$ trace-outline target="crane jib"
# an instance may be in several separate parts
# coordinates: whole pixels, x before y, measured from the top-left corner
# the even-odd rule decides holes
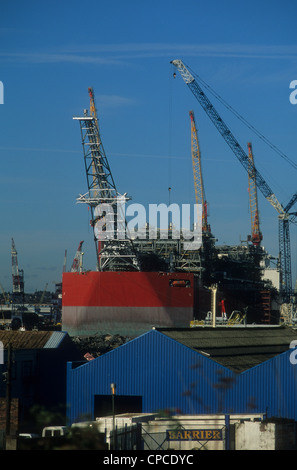
[[[283,215],[285,211],[282,205],[280,204],[275,195],[262,176],[255,167],[251,168],[251,163],[248,157],[230,130],[220,116],[200,86],[192,75],[185,66],[181,60],[174,60],[170,62],[177,68],[185,82],[213,123],[240,162],[250,175],[252,173],[258,187],[264,196],[277,211],[279,214]]]

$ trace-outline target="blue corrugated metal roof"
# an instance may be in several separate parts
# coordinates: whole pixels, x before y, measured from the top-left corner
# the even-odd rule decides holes
[[[118,395],[127,395],[142,396],[142,412],[154,412],[161,409],[177,410],[182,413],[189,414],[218,413],[263,413],[267,411],[269,416],[275,416],[297,419],[295,400],[297,389],[297,367],[291,364],[289,358],[290,350],[240,374],[235,373],[204,355],[155,330],[153,330],[120,347],[77,368],[73,368],[72,363],[68,363],[67,380],[67,401],[70,421],[75,422],[83,416],[94,417],[94,395],[110,395],[110,383],[116,383]]]

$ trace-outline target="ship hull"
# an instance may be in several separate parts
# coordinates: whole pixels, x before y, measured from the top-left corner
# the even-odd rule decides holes
[[[62,284],[62,329],[68,332],[70,336],[100,334],[119,334],[132,337],[140,335],[154,327],[188,327],[194,318],[195,304],[195,279],[192,273],[137,272],[136,272],[88,272],[84,273],[64,273]]]

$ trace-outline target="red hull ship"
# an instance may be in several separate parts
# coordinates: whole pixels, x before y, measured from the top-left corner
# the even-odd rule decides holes
[[[91,271],[80,273],[63,273],[62,327],[71,335],[107,334],[105,333],[127,335],[133,337],[143,333],[154,327],[189,327],[190,323],[194,318],[194,313],[197,302],[194,273],[140,272],[104,272]]]

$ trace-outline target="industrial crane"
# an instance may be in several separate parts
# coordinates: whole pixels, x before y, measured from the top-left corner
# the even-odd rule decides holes
[[[222,136],[240,162],[249,174],[252,175],[257,186],[268,201],[277,211],[279,219],[279,229],[280,261],[281,279],[280,292],[284,301],[289,303],[292,290],[290,245],[289,226],[290,216],[289,211],[297,199],[297,192],[291,199],[285,208],[278,200],[275,195],[267,183],[246,154],[230,130],[220,116],[198,83],[188,69],[180,59],[170,61],[177,69],[185,82],[202,107]]]
[[[8,298],[3,287],[1,283],[0,284],[0,289],[1,289],[4,301],[4,303],[8,305],[9,303],[9,295],[8,293]]]
[[[297,200],[297,193],[293,195],[293,196],[285,207],[284,210],[284,214],[279,216],[279,236],[280,244],[279,248],[280,264],[280,290],[285,301],[289,302],[292,291],[291,259],[290,238],[290,229],[289,227],[290,221],[294,221],[296,213],[289,213],[289,212]]]
[[[76,252],[71,268],[71,272],[78,272],[81,270],[82,266],[82,254],[83,256],[82,250],[82,246],[84,242],[85,241],[80,241],[79,245]]]
[[[24,293],[24,279],[23,270],[19,269],[16,249],[14,240],[12,237],[12,246],[11,250],[12,260],[12,281],[13,287],[12,291],[15,296],[18,296],[18,294],[22,296]]]
[[[67,250],[66,248],[64,254],[63,269],[63,273],[66,272],[67,256]]]
[[[102,145],[102,143],[100,137],[99,126],[99,122],[97,114],[97,110],[96,106],[95,101],[94,91],[92,87],[88,87],[88,92],[90,100],[90,116],[94,116],[93,117],[95,121],[95,126],[97,130],[96,134],[97,144],[98,146],[102,148],[103,152],[104,152]],[[96,169],[95,165],[92,165],[93,179],[94,189],[95,191],[97,181],[96,178]],[[103,244],[102,241],[99,241],[99,245],[100,249],[99,251],[103,248]],[[113,187],[115,186],[114,182],[111,175]],[[107,161],[107,165],[108,167],[108,163]]]
[[[205,193],[202,174],[201,155],[197,129],[193,110],[189,112],[191,123],[191,143],[192,159],[194,182],[195,196],[196,204],[202,205],[202,230],[204,233],[210,231],[207,220],[207,203],[205,199]]]
[[[252,171],[248,173],[249,183],[249,197],[251,220],[251,241],[254,246],[260,246],[262,239],[262,234],[260,230],[259,211],[258,206],[257,187],[254,174],[254,161],[252,148],[252,144],[248,141],[248,156],[252,164]]]
[[[97,269],[101,271],[108,270],[119,270],[126,269],[139,270],[138,260],[134,250],[132,242],[127,235],[126,223],[125,216],[123,212],[123,206],[128,199],[126,195],[120,195],[117,190],[103,146],[100,135],[96,108],[93,89],[89,88],[88,90],[90,98],[90,109],[91,115],[88,115],[88,111],[84,109],[84,116],[72,118],[79,121],[80,126],[88,190],[86,194],[78,196],[77,202],[88,204],[91,212],[91,225],[93,229],[96,253]]]
[[[97,128],[98,126],[98,122],[97,111],[95,103],[95,100],[94,91],[92,87],[89,87],[88,90],[89,95],[90,99],[90,115],[93,116],[97,124]]]

